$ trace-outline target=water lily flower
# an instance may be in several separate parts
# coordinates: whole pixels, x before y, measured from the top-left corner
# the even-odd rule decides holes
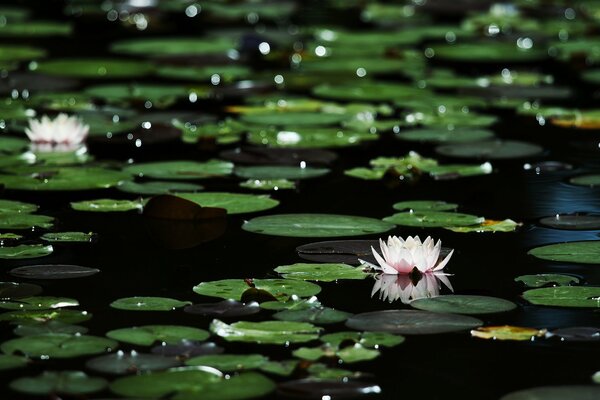
[[[416,268],[421,274],[440,271],[444,268],[453,254],[453,249],[444,259],[440,259],[441,245],[440,239],[434,245],[434,239],[428,236],[422,243],[418,236],[410,237],[405,240],[400,237],[394,236],[389,236],[386,244],[381,238],[380,241],[381,256],[372,246],[371,250],[379,266],[361,259],[360,262],[386,274],[411,274]]]
[[[452,291],[454,291],[447,274],[443,273],[427,273],[421,275],[416,282],[411,276],[407,275],[380,274],[376,276],[371,296],[379,292],[379,298],[384,301],[394,302],[399,299],[404,303],[407,304],[414,300],[421,298],[427,298],[439,296],[442,287],[442,283]]]
[[[85,124],[77,117],[61,113],[56,118],[52,119],[45,115],[40,120],[34,119],[29,119],[29,128],[24,129],[32,144],[33,150],[42,151],[71,151],[75,150],[83,144],[89,132],[89,125]]]

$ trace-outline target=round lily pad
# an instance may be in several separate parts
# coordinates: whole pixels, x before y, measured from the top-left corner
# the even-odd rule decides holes
[[[298,280],[276,279],[254,279],[250,282],[242,279],[226,279],[215,281],[203,282],[193,287],[194,292],[202,295],[222,298],[226,299],[241,300],[244,294],[249,290],[254,289],[267,293],[274,299],[285,301],[290,297],[294,295],[300,297],[309,297],[318,294],[321,289],[318,285],[308,282]]]
[[[67,307],[78,306],[79,302],[74,299],[61,297],[41,296],[34,296],[30,297],[26,297],[12,300],[0,300],[0,308],[10,310],[36,310],[53,309]]]
[[[177,196],[195,203],[203,207],[209,207],[222,208],[226,210],[228,214],[236,214],[262,211],[276,207],[280,203],[266,195],[256,195],[236,193],[220,192],[202,192],[200,193],[179,193]]]
[[[196,81],[213,81],[217,78],[219,82],[230,82],[251,77],[252,75],[252,70],[246,66],[240,65],[216,65],[214,66],[166,66],[158,68],[157,75],[165,78]]]
[[[259,354],[220,354],[216,355],[206,355],[192,358],[186,361],[185,365],[194,366],[207,366],[215,368],[223,372],[230,372],[242,370],[255,369],[265,364],[268,360],[268,358]]]
[[[5,230],[12,229],[18,230],[23,229],[41,228],[46,229],[52,228],[54,219],[53,217],[43,215],[22,213],[0,213],[0,228]]]
[[[403,226],[422,227],[456,227],[478,225],[484,222],[484,218],[469,214],[439,211],[432,211],[428,212],[407,212],[397,213],[389,217],[383,218],[384,221]]]
[[[584,341],[595,342],[600,341],[600,328],[592,327],[571,327],[567,328],[562,328],[554,330],[548,333],[549,337],[558,337],[562,341],[579,341],[586,342]]]
[[[24,325],[30,325],[45,324],[51,322],[59,322],[69,324],[76,324],[84,322],[91,319],[92,315],[86,311],[71,310],[65,309],[53,309],[51,310],[47,310],[19,311],[7,312],[0,314],[0,321],[7,321],[13,323]]]
[[[485,296],[463,295],[443,295],[430,298],[423,298],[412,301],[410,305],[415,308],[427,311],[447,313],[466,314],[488,314],[506,312],[517,308],[515,303],[499,298]]]
[[[111,51],[117,53],[147,56],[187,56],[211,54],[219,53],[224,55],[228,50],[236,48],[235,42],[228,38],[210,38],[184,37],[171,37],[167,38],[146,38],[127,40],[116,42],[111,45]]]
[[[100,337],[84,335],[54,334],[45,334],[41,335],[33,335],[10,340],[5,342],[0,345],[0,349],[7,354],[21,353],[31,358],[69,358],[102,353],[114,349],[118,347],[118,343],[112,340]]]
[[[306,378],[308,379],[295,380],[282,383],[278,385],[277,393],[285,397],[320,399],[327,396],[337,399],[354,398],[359,398],[368,394],[378,394],[382,392],[381,387],[373,383],[346,379],[342,380],[314,379]]]
[[[363,279],[369,275],[364,272],[362,267],[355,267],[345,264],[324,263],[320,264],[296,263],[297,264],[279,266],[274,270],[287,279],[291,279],[312,280],[328,282],[336,281],[342,279]]]
[[[188,301],[180,301],[172,298],[154,297],[141,297],[137,296],[135,297],[121,298],[110,303],[110,307],[122,310],[137,311],[171,311],[185,306],[192,303]]]
[[[165,179],[186,180],[207,178],[223,176],[231,174],[234,165],[228,161],[210,160],[205,162],[187,161],[172,161],[156,162],[133,164],[124,168],[123,171],[133,175],[158,179]]]
[[[7,282],[0,282],[0,300],[16,299],[28,297],[35,296],[42,292],[42,288],[37,285],[27,283]]]
[[[30,361],[25,357],[18,356],[12,355],[0,355],[0,371],[8,370],[12,369],[19,368],[26,366]]]
[[[374,234],[385,232],[393,228],[393,224],[387,222],[365,217],[330,214],[281,214],[277,215],[265,216],[255,218],[245,223],[242,227],[244,230],[256,233],[278,236],[301,237],[333,237],[354,236]]]
[[[364,141],[377,139],[378,135],[373,133],[356,131],[345,129],[321,127],[315,128],[260,129],[251,130],[248,135],[248,141],[255,144],[268,146],[278,148],[290,148],[305,149],[354,146]]]
[[[539,399],[548,400],[563,400],[568,398],[570,400],[596,400],[600,395],[600,386],[596,385],[566,385],[562,386],[549,386],[526,389],[510,393],[502,397],[500,400],[535,400]]]
[[[202,329],[192,327],[173,325],[147,325],[138,327],[124,328],[110,331],[105,334],[108,337],[122,342],[145,346],[149,346],[157,342],[162,342],[168,344],[176,344],[184,340],[192,340],[201,341],[205,340],[209,337],[209,333]]]
[[[574,276],[563,274],[536,274],[534,275],[524,275],[516,277],[514,281],[521,282],[528,287],[537,288],[547,286],[568,286],[573,284],[577,284],[581,281],[579,278]]]
[[[590,174],[586,175],[583,175],[571,178],[569,182],[576,185],[585,186],[592,186],[592,187],[600,185],[600,174]]]
[[[140,373],[157,370],[163,370],[181,365],[181,362],[174,357],[168,357],[152,354],[144,354],[133,351],[128,353],[119,351],[115,353],[98,357],[88,360],[85,365],[89,369],[100,373],[121,375],[135,373]]]
[[[356,101],[360,102],[371,101],[392,101],[407,98],[418,97],[426,92],[416,87],[394,83],[369,81],[361,81],[346,84],[332,85],[327,83],[315,87],[312,92],[315,96],[345,101]]]
[[[11,154],[16,153],[27,148],[29,144],[29,141],[20,137],[15,137],[3,135],[4,136],[0,136],[0,153],[7,153]],[[3,200],[4,202],[9,200]]]
[[[579,242],[572,242],[552,244],[532,249],[527,253],[541,259],[546,260],[566,262],[590,264],[600,264],[600,241],[581,241]]]
[[[75,202],[71,202],[70,204],[73,209],[78,211],[97,212],[123,212],[135,210],[143,210],[143,203],[139,200],[125,200],[103,199],[96,199],[94,200],[90,200]]]
[[[445,44],[432,47],[436,58],[447,60],[463,62],[481,62],[485,63],[490,62],[530,62],[542,60],[548,57],[547,51],[540,47],[520,47],[514,42],[495,42],[461,43]]]
[[[40,62],[36,65],[35,72],[43,73],[49,75],[79,78],[114,79],[119,78],[139,77],[150,74],[154,70],[154,66],[147,62],[116,59],[70,58],[66,59],[56,59]]]
[[[224,349],[211,342],[206,342],[200,343],[200,342],[184,340],[176,344],[167,344],[163,343],[152,348],[151,353],[169,357],[176,357],[180,359],[186,359],[197,356],[212,354],[218,354],[223,353]]]
[[[563,215],[557,214],[557,215],[540,219],[541,224],[555,229],[576,230],[593,230],[600,229],[600,215]]]
[[[352,329],[370,331],[376,331],[410,335],[434,334],[468,330],[483,325],[483,322],[478,319],[472,317],[460,315],[441,313],[435,313],[426,311],[404,310],[388,310],[384,311],[380,311],[357,314],[346,321],[346,325]]]
[[[331,171],[327,168],[303,167],[280,166],[250,166],[246,167],[237,167],[234,171],[235,175],[242,178],[253,179],[284,179],[295,180],[313,178],[323,176]]]
[[[537,155],[543,152],[543,148],[535,144],[518,141],[501,141],[488,141],[459,144],[449,144],[436,147],[436,152],[442,155],[452,157],[476,158],[491,159],[506,159],[527,157]]]
[[[213,316],[221,318],[241,317],[242,316],[252,315],[260,312],[260,307],[258,303],[253,301],[246,303],[244,303],[229,299],[230,300],[225,300],[215,303],[196,304],[184,307],[184,311],[187,313],[208,316]]]
[[[64,22],[52,21],[11,21],[0,26],[0,36],[13,37],[13,38],[30,37],[67,36],[71,34],[72,30],[72,25]]]
[[[7,189],[43,191],[48,190],[57,190],[61,191],[76,190],[101,189],[115,186],[122,181],[131,179],[129,175],[113,170],[94,167],[37,167],[23,167],[14,171],[16,175],[0,175],[0,184],[3,184]]]
[[[26,324],[17,326],[12,332],[18,336],[27,336],[47,334],[62,334],[77,335],[86,334],[89,330],[85,327],[66,323],[55,320],[51,320],[40,324]]]
[[[41,236],[41,239],[51,242],[91,242],[96,235],[92,233],[76,232],[53,232],[51,233],[47,233]]]
[[[450,211],[454,210],[458,208],[458,204],[452,203],[448,203],[444,201],[418,200],[411,201],[406,201],[395,203],[393,206],[394,209],[402,211],[404,210],[421,211],[425,212],[434,211]]]
[[[212,321],[210,328],[213,333],[221,337],[227,341],[242,342],[253,342],[263,344],[274,344],[301,343],[311,341],[317,339],[321,328],[317,327],[310,323],[305,322],[283,321],[274,321],[252,322],[242,321],[234,323],[230,325],[216,319]]]
[[[254,113],[244,114],[239,118],[243,122],[257,125],[289,126],[296,126],[300,127],[309,126],[319,126],[336,125],[350,118],[349,115],[341,113],[305,112],[279,112],[269,113],[266,112],[262,113]]]
[[[7,247],[0,247],[0,259],[23,259],[36,258],[46,256],[53,252],[53,247],[50,245],[33,244],[35,245],[22,245]]]
[[[563,286],[561,287],[555,287],[541,288],[528,290],[523,293],[523,298],[533,304],[538,305],[564,307],[599,308],[600,308],[600,287],[582,286]]]
[[[144,182],[139,183],[131,181],[125,181],[116,187],[121,191],[128,193],[131,193],[143,195],[150,195],[169,194],[185,192],[194,192],[202,190],[203,186],[195,184],[184,182],[158,181]]]
[[[491,139],[495,136],[492,131],[484,129],[466,129],[462,128],[454,130],[450,130],[441,128],[436,129],[430,128],[432,129],[417,129],[400,131],[396,136],[403,140],[421,142],[444,143],[452,143],[473,142]]]
[[[33,279],[68,279],[86,277],[94,275],[100,272],[99,269],[73,265],[51,264],[46,265],[32,265],[14,268],[8,272],[12,275],[20,278]]]
[[[313,261],[327,263],[342,263],[355,265],[360,264],[359,258],[374,263],[377,261],[373,258],[371,247],[376,247],[380,244],[377,240],[341,240],[339,241],[326,241],[311,243],[297,247],[296,250],[301,258]]]
[[[329,324],[342,322],[348,319],[353,314],[326,307],[315,307],[301,310],[284,310],[277,312],[272,316],[276,319],[286,321],[290,321],[309,322],[315,324]]]
[[[104,379],[97,377],[91,377],[81,371],[62,371],[58,372],[50,371],[45,371],[36,377],[24,377],[16,379],[10,383],[10,388],[18,392],[25,393],[32,395],[54,395],[57,393],[75,395],[83,395],[100,391],[104,389],[109,383]]]
[[[331,151],[319,149],[272,148],[258,147],[248,147],[238,148],[231,150],[225,150],[218,155],[222,158],[231,161],[238,165],[286,165],[299,166],[303,160],[308,165],[328,165],[337,159],[337,155]]]
[[[44,49],[34,47],[13,45],[2,45],[0,48],[0,61],[24,61],[36,59],[45,57],[46,53]]]

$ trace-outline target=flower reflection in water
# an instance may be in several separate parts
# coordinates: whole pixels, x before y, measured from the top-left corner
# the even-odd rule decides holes
[[[415,299],[439,296],[442,284],[452,291],[453,289],[447,274],[443,273],[437,273],[431,272],[423,274],[380,274],[375,276],[376,281],[373,287],[371,296],[374,296],[379,291],[379,298],[384,301],[394,302],[399,299],[406,304]]]

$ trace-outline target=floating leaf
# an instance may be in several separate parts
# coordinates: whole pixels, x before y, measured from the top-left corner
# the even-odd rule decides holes
[[[514,41],[506,42],[497,42],[481,41],[483,42],[465,43],[455,43],[438,45],[433,48],[433,52],[436,58],[447,60],[463,62],[489,62],[493,63],[498,62],[529,62],[542,60],[548,57],[546,50],[539,47],[526,48],[517,46]]]
[[[312,283],[297,280],[275,279],[254,279],[250,282],[240,279],[226,279],[224,280],[203,282],[193,287],[195,293],[207,296],[218,297],[226,299],[241,300],[244,293],[249,289],[254,288],[268,293],[278,300],[286,300],[294,295],[300,297],[309,297],[318,294],[321,289],[318,285]]]
[[[24,311],[51,309],[67,307],[78,306],[79,302],[74,299],[60,297],[38,296],[26,297],[10,300],[0,300],[0,308],[8,310],[26,310]]]
[[[516,305],[510,301],[499,298],[485,296],[463,295],[443,295],[430,298],[423,298],[412,301],[410,305],[415,308],[427,311],[448,313],[465,314],[486,314],[506,312],[515,309]]]
[[[29,363],[28,359],[24,357],[12,355],[0,355],[0,371],[8,370],[12,369],[21,368],[25,366]]]
[[[564,307],[577,307],[600,308],[600,287],[580,286],[564,286],[562,287],[554,287],[534,289],[529,290],[523,293],[523,297],[532,304],[538,305]]]
[[[207,178],[225,176],[231,174],[233,169],[233,164],[226,161],[214,160],[210,160],[205,162],[187,161],[174,161],[154,162],[133,164],[128,166],[123,169],[124,172],[141,177],[147,177],[157,179],[163,179],[186,180]]]
[[[258,129],[251,130],[248,135],[248,141],[255,144],[264,145],[276,148],[313,149],[318,148],[341,147],[354,146],[359,144],[364,141],[376,140],[378,135],[367,132],[360,132],[352,130],[327,127],[318,127],[314,128]]]
[[[361,332],[363,333],[348,331],[343,332],[338,332],[321,336],[320,340],[324,343],[328,344],[334,347],[339,347],[343,342],[350,341],[361,344],[362,346],[372,348],[377,348],[381,346],[386,347],[393,347],[404,342],[405,338],[400,335],[396,335],[385,332]]]
[[[461,128],[455,130],[451,130],[442,128],[431,128],[427,129],[419,129],[403,130],[396,134],[397,137],[403,140],[421,142],[444,143],[452,143],[473,142],[491,139],[495,136],[492,131],[485,129]]]
[[[134,210],[142,210],[144,206],[143,202],[139,200],[125,200],[103,199],[97,199],[93,200],[74,202],[69,203],[73,209],[78,211],[99,212],[122,212]]]
[[[132,193],[144,195],[150,195],[169,194],[185,192],[194,192],[204,189],[201,185],[183,182],[157,181],[153,181],[140,183],[129,181],[124,181],[116,188],[127,193]]]
[[[157,342],[162,342],[168,344],[176,344],[184,340],[192,340],[201,341],[205,340],[209,337],[209,333],[202,329],[184,326],[170,325],[147,325],[138,327],[124,328],[110,331],[106,333],[107,337],[126,343],[144,346],[149,346]]]
[[[254,342],[261,344],[273,344],[302,343],[317,339],[321,328],[315,326],[309,323],[303,322],[275,321],[251,322],[242,321],[234,323],[230,325],[218,320],[213,320],[210,327],[211,332],[223,338],[227,341]]]
[[[457,209],[459,204],[449,203],[442,201],[418,200],[414,200],[412,201],[406,201],[395,203],[393,206],[394,209],[402,211],[407,210],[428,212],[431,211],[451,211]]]
[[[236,176],[243,178],[254,179],[283,179],[296,180],[313,178],[322,176],[330,172],[329,168],[302,167],[280,166],[250,166],[246,167],[236,167],[234,172]]]
[[[52,242],[91,242],[95,236],[95,233],[73,232],[53,232],[51,233],[47,233],[41,236],[41,239]]]
[[[600,263],[600,241],[581,241],[579,242],[570,242],[554,244],[538,247],[527,252],[529,254],[541,259],[546,260],[566,262],[590,264],[596,264]]]
[[[525,286],[533,288],[538,288],[546,286],[569,286],[573,284],[578,284],[580,281],[580,279],[574,276],[562,274],[538,274],[534,275],[522,275],[515,278],[515,281],[522,282]]]
[[[555,229],[578,230],[593,230],[600,229],[600,215],[564,215],[556,214],[555,216],[547,217],[540,219],[541,224]]]
[[[275,271],[281,274],[284,278],[289,279],[315,280],[319,281],[330,282],[340,279],[364,279],[368,274],[364,272],[362,267],[355,267],[345,264],[318,264],[296,263],[296,264],[280,266],[274,269]]]
[[[445,228],[455,232],[463,233],[476,232],[511,232],[516,230],[521,224],[514,221],[510,219],[506,219],[501,221],[489,220],[486,219],[481,225],[473,226],[445,227]]]
[[[34,69],[37,72],[54,76],[63,76],[77,78],[85,78],[108,79],[138,77],[150,74],[154,69],[153,65],[143,61],[112,59],[72,58],[66,59],[55,59],[38,63]]]
[[[590,174],[588,175],[583,175],[574,177],[569,180],[569,182],[576,185],[585,186],[592,186],[592,187],[600,185],[600,174]]]
[[[29,166],[11,170],[17,175],[0,175],[0,183],[9,189],[43,191],[49,190],[50,191],[101,189],[112,187],[120,183],[121,181],[130,179],[130,176],[117,171],[107,169],[92,167],[47,167]]]
[[[282,396],[321,399],[325,396],[331,396],[331,398],[355,398],[369,394],[378,394],[382,392],[381,387],[373,383],[349,379],[324,379],[306,378],[308,379],[295,380],[282,383],[278,386],[278,393]]]
[[[9,271],[10,274],[17,277],[31,279],[69,279],[86,277],[100,273],[99,269],[92,268],[74,265],[59,265],[61,264],[54,265],[51,264],[47,265],[32,265],[15,268]]]
[[[240,187],[249,189],[258,190],[266,190],[264,191],[293,189],[297,188],[295,182],[290,181],[286,179],[276,179],[274,180],[270,179],[266,180],[260,179],[251,179],[240,183]]]
[[[33,214],[16,213],[12,214],[6,213],[2,213],[0,216],[0,229],[6,230],[9,229],[26,229],[39,228],[48,229],[53,227],[54,218],[49,216]]]
[[[175,299],[159,297],[141,297],[138,296],[134,297],[122,298],[114,301],[109,305],[113,308],[132,311],[171,311],[190,304],[192,303],[188,301],[180,301]]]
[[[5,301],[3,300],[17,299],[35,296],[42,292],[42,288],[37,285],[27,283],[7,282],[0,282],[0,300]]]
[[[525,142],[515,141],[498,141],[488,141],[459,144],[449,144],[436,147],[436,152],[445,156],[454,157],[494,159],[506,159],[527,157],[536,155],[542,152],[543,148],[537,145]]]
[[[291,310],[289,309],[277,312],[272,316],[276,319],[286,321],[290,321],[309,322],[315,324],[330,324],[342,322],[348,319],[352,314],[331,308],[323,307],[315,307],[301,310]]]
[[[33,335],[10,340],[5,342],[0,345],[0,349],[6,354],[22,353],[31,358],[70,358],[101,353],[114,349],[119,345],[115,341],[100,337],[84,335],[54,334],[44,334],[42,335]]]
[[[35,245],[21,245],[9,247],[0,247],[0,259],[23,259],[36,258],[46,256],[53,252],[53,247],[50,245],[33,244]]]
[[[383,218],[384,221],[403,226],[422,227],[456,227],[478,225],[484,222],[484,218],[473,215],[453,212],[435,211],[417,211],[415,212],[407,212],[397,213],[389,217]]]
[[[46,322],[37,324],[26,324],[17,326],[13,332],[18,336],[27,336],[47,334],[62,334],[77,335],[86,334],[89,330],[85,327],[65,323],[55,320],[51,320]]]
[[[266,195],[255,195],[235,193],[219,192],[203,192],[201,193],[183,193],[177,194],[177,196],[198,204],[203,207],[210,207],[221,208],[226,209],[228,214],[233,214],[255,212],[266,210],[277,206],[280,203]]]
[[[32,395],[54,395],[57,393],[75,395],[82,395],[97,392],[102,390],[109,384],[105,379],[97,377],[90,377],[82,371],[62,371],[58,372],[50,371],[45,371],[36,377],[25,377],[14,380],[10,384],[10,388],[18,392],[25,393]]]
[[[524,341],[529,341],[533,340],[537,337],[544,337],[547,331],[545,329],[541,330],[536,329],[505,325],[503,326],[491,326],[481,327],[471,331],[471,336],[483,339],[505,340]]]
[[[153,37],[151,38],[141,38],[119,41],[111,45],[111,51],[117,53],[139,55],[144,56],[173,56],[182,55],[187,56],[212,54],[216,53],[225,54],[228,50],[236,48],[235,43],[231,38],[220,37],[212,38],[184,37]]]
[[[243,370],[256,369],[262,366],[268,362],[268,358],[259,354],[246,354],[242,355],[230,354],[220,354],[218,355],[208,355],[192,358],[186,361],[186,365],[193,366],[207,366],[215,368],[223,372],[230,372]]]
[[[70,324],[77,324],[91,319],[92,315],[86,311],[82,311],[59,309],[53,309],[55,310],[29,311],[18,311],[8,312],[0,314],[0,321],[6,321],[18,324],[42,324],[54,321]]]
[[[242,227],[243,229],[251,232],[279,236],[302,237],[323,237],[354,236],[381,233],[392,229],[393,225],[389,223],[370,218],[355,216],[328,214],[282,214],[255,218],[245,223]]]
[[[38,206],[34,204],[4,199],[0,199],[0,214],[3,218],[7,215],[14,215],[15,213],[19,213],[28,214],[37,211]]]
[[[568,398],[570,400],[593,400],[600,396],[600,387],[592,385],[565,385],[561,386],[546,386],[526,389],[510,393],[500,398],[500,400],[534,400],[538,399],[549,400],[563,400]]]
[[[97,372],[108,374],[116,374],[120,375],[134,373],[140,373],[157,370],[162,370],[178,366],[182,363],[174,357],[168,357],[151,354],[145,354],[132,351],[128,353],[118,351],[116,353],[98,357],[88,360],[85,364],[87,368]]]
[[[546,337],[559,337],[561,341],[600,341],[600,329],[593,327],[571,327],[569,328],[563,328],[554,330],[548,333]]]
[[[231,299],[215,303],[196,304],[185,307],[184,311],[187,313],[209,316],[217,316],[222,318],[237,317],[252,315],[260,312],[260,307],[258,303],[253,301],[246,303],[242,303]]]

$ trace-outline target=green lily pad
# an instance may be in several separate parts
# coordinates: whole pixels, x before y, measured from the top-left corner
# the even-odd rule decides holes
[[[331,171],[327,168],[306,167],[278,166],[249,166],[247,167],[236,167],[234,171],[235,175],[242,178],[263,180],[266,179],[283,179],[296,180],[313,178],[323,176]]]
[[[0,259],[23,259],[36,258],[46,256],[53,252],[53,247],[50,245],[33,244],[35,245],[22,245],[7,247],[0,247]]]
[[[157,75],[165,78],[194,81],[211,81],[218,78],[218,82],[225,82],[227,83],[242,79],[251,77],[252,73],[251,69],[242,65],[216,65],[214,66],[191,67],[185,66],[167,66],[158,68]]]
[[[0,48],[0,61],[24,61],[36,59],[45,57],[46,53],[44,49],[34,47],[13,45],[2,45]],[[2,31],[0,27],[0,35]]]
[[[381,346],[386,347],[393,347],[404,342],[405,338],[400,335],[396,335],[385,332],[358,332],[347,331],[343,332],[338,332],[321,336],[320,341],[334,347],[337,347],[344,342],[351,341],[358,343],[365,347],[372,348],[377,348]]]
[[[329,324],[342,322],[348,319],[353,314],[326,307],[315,307],[301,310],[283,310],[276,313],[272,316],[276,319],[284,321],[289,321],[308,322],[319,325],[322,324]]]
[[[18,325],[13,331],[14,334],[18,336],[27,336],[49,334],[60,334],[79,335],[88,333],[88,328],[82,326],[64,323],[59,321],[52,320],[47,322],[38,324],[30,324]]]
[[[227,378],[223,377],[215,369],[203,367],[188,367],[121,378],[111,383],[110,390],[118,395],[128,397],[161,398],[171,394],[171,400],[239,400],[264,396],[275,389],[275,385],[272,381],[260,374],[253,372],[247,372]]]
[[[385,232],[393,228],[392,224],[387,222],[365,217],[330,214],[280,214],[278,215],[265,216],[255,218],[245,223],[242,227],[246,231],[277,236],[302,237],[332,237],[355,236],[374,234]]]
[[[192,304],[188,301],[180,301],[175,299],[159,297],[141,297],[137,296],[135,297],[121,298],[110,303],[110,307],[122,310],[137,311],[170,311]]]
[[[70,358],[101,353],[115,349],[119,345],[115,341],[100,337],[84,335],[52,334],[44,334],[42,335],[33,335],[10,340],[5,342],[0,345],[0,349],[7,354],[22,353],[31,358]]]
[[[492,131],[484,129],[461,129],[452,130],[437,128],[439,129],[419,129],[400,131],[396,136],[403,140],[421,142],[444,143],[453,143],[472,142],[485,140],[494,138],[494,134]]]
[[[70,324],[78,324],[89,320],[92,316],[91,314],[85,311],[62,309],[55,309],[51,310],[43,310],[39,311],[35,310],[31,311],[17,311],[2,313],[0,315],[0,321],[5,321],[22,325],[43,324],[55,321]]]
[[[291,298],[285,301],[267,301],[260,303],[260,307],[264,309],[277,311],[282,310],[301,310],[313,308],[322,306],[321,304],[315,296],[308,298]]]
[[[464,226],[444,227],[444,228],[452,231],[461,233],[478,232],[512,232],[516,230],[521,224],[514,221],[510,219],[506,219],[501,221],[486,220],[479,225],[471,226]]]
[[[518,141],[498,141],[487,141],[479,142],[443,145],[436,148],[436,152],[445,156],[454,157],[474,158],[495,159],[507,159],[533,156],[542,152],[543,148],[535,144]]]
[[[18,240],[23,238],[23,236],[15,233],[8,232],[6,233],[0,233],[0,243],[1,241],[10,240]]]
[[[466,314],[488,314],[505,312],[510,311],[516,308],[516,304],[504,299],[486,296],[460,295],[443,295],[429,298],[423,298],[412,301],[410,305],[415,308],[427,311],[447,313]]]
[[[209,207],[222,208],[226,210],[228,214],[234,214],[256,212],[262,211],[276,207],[280,203],[266,195],[256,195],[235,193],[219,192],[203,192],[201,193],[179,193],[177,196],[193,202],[203,207]]]
[[[66,307],[78,306],[79,302],[74,299],[60,297],[38,296],[31,297],[27,297],[11,300],[0,300],[0,308],[8,310],[26,310],[24,311],[39,310],[52,309]]]
[[[0,28],[0,36],[9,37],[33,37],[62,36],[67,36],[71,34],[72,30],[72,25],[64,22],[46,21],[20,21],[14,22],[15,21],[3,24]]]
[[[546,260],[588,264],[600,264],[600,241],[581,241],[579,242],[571,242],[554,244],[538,247],[527,252],[529,254],[541,259]]]
[[[97,392],[102,390],[109,384],[105,379],[97,377],[90,377],[82,371],[62,371],[58,372],[50,371],[45,371],[36,377],[24,377],[16,379],[9,384],[10,388],[15,391],[32,395],[53,395],[57,393],[63,394],[82,395]]]
[[[53,232],[51,233],[47,233],[39,237],[43,240],[51,242],[91,242],[95,236],[95,233],[73,232]]]
[[[600,185],[600,174],[589,174],[587,175],[583,175],[574,177],[569,180],[569,182],[575,185],[586,186],[592,186],[592,187]]]
[[[97,357],[87,361],[85,365],[87,368],[100,373],[111,374],[125,375],[135,371],[137,373],[144,373],[155,370],[163,370],[181,365],[181,363],[176,357],[167,357],[156,354],[145,354],[132,351],[128,353],[120,351],[116,353]]]
[[[244,114],[239,118],[243,122],[257,125],[290,126],[304,127],[307,126],[321,126],[336,125],[351,117],[345,114],[314,112],[279,112],[269,113],[265,112],[263,113],[254,113]]]
[[[143,202],[140,200],[125,200],[103,199],[97,199],[93,200],[89,200],[76,202],[71,202],[70,204],[73,209],[78,211],[97,212],[122,212],[136,210],[142,210],[144,206]]]
[[[596,385],[565,385],[561,386],[548,386],[525,389],[510,393],[502,397],[500,400],[536,400],[540,399],[547,400],[561,400],[565,399],[574,400],[596,400],[600,395],[600,386]]]
[[[202,190],[203,186],[195,184],[184,182],[158,181],[143,182],[141,183],[130,181],[125,181],[116,187],[121,191],[128,193],[131,193],[143,195],[150,195],[169,194],[185,192],[194,192]]]
[[[261,371],[280,376],[288,377],[293,373],[299,364],[299,360],[285,360],[281,361],[268,361],[260,366],[259,368]]]
[[[123,171],[130,174],[142,177],[147,177],[157,179],[167,179],[184,180],[208,178],[224,176],[231,174],[233,170],[233,164],[226,161],[214,160],[210,160],[205,162],[185,161],[175,161],[155,162],[134,164],[124,168]]]
[[[490,62],[530,62],[543,60],[548,57],[546,50],[540,47],[521,48],[513,41],[511,42],[494,42],[464,43],[444,44],[433,47],[435,57],[441,59],[462,62],[481,62],[485,63]]]
[[[53,227],[54,218],[49,216],[33,214],[17,213],[10,214],[8,213],[0,213],[0,229],[26,229],[39,228],[48,229]]]
[[[315,361],[323,357],[338,357],[342,362],[351,363],[371,360],[378,357],[381,353],[377,350],[363,347],[361,344],[356,343],[353,345],[339,349],[335,347],[331,347],[327,345],[314,348],[302,347],[292,352],[294,356],[303,359],[311,361]]]
[[[481,224],[484,220],[484,218],[469,214],[439,211],[431,211],[429,212],[407,212],[397,213],[389,217],[384,218],[383,220],[397,225],[419,227],[451,227],[477,225]]]
[[[16,201],[10,200],[0,199],[0,215],[4,216],[19,213],[28,214],[37,211],[38,206],[34,204]]]
[[[37,285],[27,283],[7,282],[0,282],[0,299],[3,300],[17,299],[22,298],[29,297],[37,295],[42,292],[42,288]]]
[[[123,102],[131,102],[135,101],[140,102],[150,101],[154,106],[161,107],[169,106],[179,98],[188,98],[190,91],[186,86],[147,84],[111,84],[105,85],[92,86],[85,89],[85,93],[95,98],[102,99],[110,103],[119,104]]]
[[[369,275],[363,271],[363,267],[355,267],[345,264],[333,264],[335,263],[323,264],[297,263],[290,265],[285,265],[275,268],[275,271],[281,274],[284,278],[289,279],[314,280],[318,281],[329,282],[336,281],[340,279],[363,279]]]
[[[149,346],[157,342],[163,342],[169,344],[176,344],[184,340],[189,340],[204,341],[209,337],[209,333],[202,329],[184,326],[170,325],[148,325],[136,327],[112,330],[106,333],[107,337],[121,342],[144,346]]]
[[[523,283],[526,286],[532,288],[538,288],[546,286],[568,286],[580,283],[580,279],[574,276],[562,274],[537,274],[535,275],[522,275],[515,278],[515,281]]]
[[[11,154],[13,153],[17,153],[27,148],[29,144],[28,140],[18,137],[7,136],[5,135],[0,135],[0,153],[7,153]]]
[[[394,209],[402,211],[405,210],[409,210],[422,212],[437,211],[450,211],[454,210],[458,208],[458,204],[452,203],[448,203],[444,201],[426,200],[415,200],[411,201],[406,201],[395,203],[393,206]]]
[[[121,41],[111,44],[111,51],[116,53],[158,57],[163,56],[187,56],[211,54],[225,54],[230,50],[235,48],[235,42],[228,38],[210,38],[184,37],[170,37],[168,38],[144,38]]]
[[[407,98],[418,97],[427,92],[424,89],[395,83],[388,83],[372,81],[360,81],[352,83],[333,85],[327,83],[315,87],[312,91],[315,96],[325,98],[346,101],[357,101],[361,102],[370,101],[393,101]]]
[[[523,293],[523,298],[533,304],[538,305],[564,307],[596,308],[600,308],[600,287],[580,286],[563,286],[561,287],[553,287],[533,289],[527,291]]]
[[[243,370],[256,369],[262,366],[268,362],[268,358],[259,354],[245,354],[241,355],[237,354],[215,354],[196,357],[187,360],[185,364],[191,366],[207,366],[215,368],[223,372],[230,372]]]
[[[377,134],[366,132],[361,132],[343,129],[318,127],[316,128],[289,128],[281,130],[277,129],[265,129],[251,130],[248,135],[248,141],[255,144],[267,145],[271,147],[314,148],[344,147],[357,145],[363,141],[374,140],[378,138]]]
[[[292,181],[285,179],[247,179],[249,180],[240,183],[239,186],[243,188],[256,190],[267,191],[287,190],[296,188],[296,183]]]
[[[294,295],[300,297],[309,297],[318,294],[321,289],[318,285],[312,283],[297,280],[275,279],[253,279],[251,283],[255,289],[267,292],[276,298],[277,300],[284,301]],[[240,279],[227,279],[223,280],[203,282],[193,287],[194,292],[202,295],[227,299],[241,300],[244,293],[248,290],[252,288],[246,280]]]
[[[120,78],[136,78],[141,76],[148,75],[154,71],[154,66],[148,62],[116,59],[75,58],[68,58],[64,59],[54,59],[37,63],[33,71],[49,75],[79,78],[111,79]]]
[[[250,322],[244,321],[236,322],[230,325],[216,319],[211,322],[210,331],[228,341],[241,342],[253,342],[261,344],[273,344],[302,343],[317,339],[321,328],[317,327],[312,324],[304,322],[276,321]]]
[[[11,355],[0,355],[0,371],[8,370],[13,369],[25,367],[29,362],[27,358],[19,356]]]
[[[56,190],[60,191],[98,189],[108,188],[116,185],[122,181],[131,179],[130,176],[121,172],[108,169],[92,167],[34,167],[21,167],[11,170],[15,175],[0,175],[0,184],[3,184],[7,189],[44,191],[48,190],[52,191]]]

